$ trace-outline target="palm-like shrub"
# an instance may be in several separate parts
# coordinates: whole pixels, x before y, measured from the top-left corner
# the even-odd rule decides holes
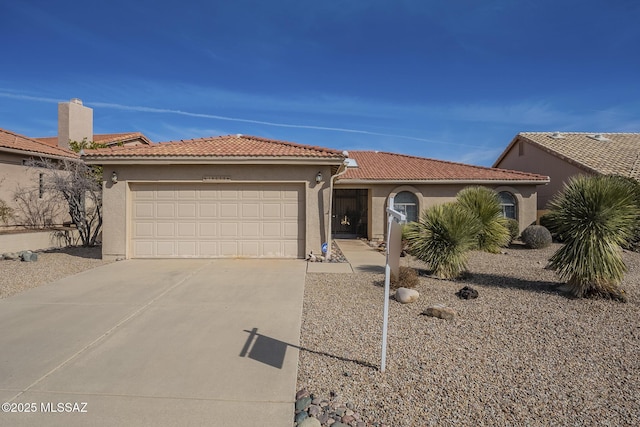
[[[468,252],[477,245],[477,237],[481,227],[475,215],[467,209],[456,203],[448,203],[441,205],[437,205],[423,211],[418,221],[407,224],[405,235],[412,255],[429,264],[432,274],[441,278],[457,278],[466,268]]]
[[[576,297],[600,296],[618,299],[625,299],[619,288],[627,268],[622,260],[620,246],[628,240],[637,224],[638,209],[633,200],[633,191],[629,183],[617,177],[607,176],[586,177],[580,176],[571,180],[565,187],[563,193],[556,197],[550,204],[551,211],[548,217],[548,222],[552,232],[564,236],[564,245],[550,258],[550,267],[558,272],[561,278],[566,281],[569,288]]]
[[[498,194],[494,191],[485,187],[477,186],[465,188],[458,193],[457,200],[460,204],[474,215],[480,223],[481,228],[477,238],[477,249],[492,253],[499,253],[502,247],[507,246],[511,240],[509,229],[507,227],[507,219],[503,217],[500,201]]]

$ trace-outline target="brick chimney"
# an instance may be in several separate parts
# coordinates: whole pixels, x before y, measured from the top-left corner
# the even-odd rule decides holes
[[[68,102],[62,102],[58,104],[58,146],[69,149],[69,141],[75,141],[80,142],[86,138],[86,141],[93,141],[93,109],[83,106],[81,99],[73,98]]]

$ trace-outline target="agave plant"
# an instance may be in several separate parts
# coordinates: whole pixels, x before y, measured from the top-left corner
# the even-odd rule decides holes
[[[502,247],[506,246],[511,242],[511,237],[507,219],[503,217],[500,201],[498,194],[492,190],[485,187],[477,186],[465,188],[458,193],[457,198],[458,202],[475,216],[479,222],[481,226],[477,239],[477,249],[492,253],[499,253]]]
[[[598,296],[619,299],[625,299],[619,287],[626,271],[626,267],[621,256],[621,245],[628,240],[637,224],[638,209],[634,201],[633,192],[629,182],[614,176],[574,177],[565,187],[564,191],[550,203],[549,225],[552,232],[562,235],[565,243],[550,259],[550,267],[558,272],[561,278],[566,281],[570,292],[577,297]]]
[[[475,215],[457,203],[449,203],[441,205],[437,205],[423,211],[418,221],[407,225],[405,235],[412,255],[429,264],[433,275],[442,278],[454,278],[459,276],[466,268],[468,252],[477,244],[477,236],[480,230],[480,225]]]

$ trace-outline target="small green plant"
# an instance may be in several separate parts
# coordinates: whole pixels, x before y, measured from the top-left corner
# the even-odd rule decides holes
[[[411,254],[417,258],[429,264],[432,274],[438,277],[448,279],[457,277],[465,270],[469,251],[477,246],[481,226],[476,216],[458,203],[447,203],[441,205],[437,205],[423,211],[418,221],[407,224],[406,236]]]
[[[539,225],[531,225],[524,229],[521,235],[521,239],[526,246],[531,249],[540,249],[548,247],[552,242],[552,236],[547,228]]]
[[[512,243],[515,240],[520,236],[520,232],[519,223],[517,220],[510,218],[509,217],[506,221],[506,225],[510,235],[510,242],[508,243]]]
[[[391,289],[396,289],[400,287],[409,288],[415,288],[419,283],[419,277],[415,269],[409,267],[401,266],[400,265],[397,279],[394,274],[391,274],[390,281]]]

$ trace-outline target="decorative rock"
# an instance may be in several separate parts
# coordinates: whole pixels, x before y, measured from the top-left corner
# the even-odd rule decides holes
[[[319,406],[315,405],[311,405],[308,409],[308,411],[307,411],[310,416],[317,417],[319,414],[321,410],[321,409]]]
[[[298,424],[298,427],[321,427],[321,423],[318,419],[310,417],[311,418],[306,418],[302,420],[303,421]]]
[[[23,262],[31,262],[33,253],[30,251],[24,251],[20,253],[20,258],[21,258]]]
[[[38,254],[36,253],[32,253],[31,256],[31,262],[37,262],[38,260]]]
[[[478,297],[478,291],[468,286],[465,286],[456,293],[457,296],[462,299],[474,299]]]
[[[457,314],[454,310],[441,304],[438,304],[427,308],[420,314],[432,317],[440,318],[446,320],[453,320]]]
[[[11,260],[17,260],[19,257],[20,256],[16,253],[10,252],[12,253],[4,253],[3,255],[4,259]]]
[[[341,418],[341,422],[345,424],[348,424],[355,420],[355,418],[351,415],[346,415]]]
[[[419,297],[419,292],[413,289],[403,288],[405,287],[401,287],[396,290],[395,299],[399,302],[405,304],[415,302]]]
[[[295,406],[296,411],[304,411],[310,404],[312,400],[310,397],[302,397],[296,401]]]
[[[322,424],[326,424],[329,419],[329,417],[328,413],[324,412],[317,417],[317,418],[321,425]]]
[[[304,397],[310,397],[310,395],[307,389],[300,389],[296,394],[296,400],[298,400]]]
[[[298,413],[295,418],[295,422],[299,424],[309,417],[307,413],[308,412],[303,411],[299,413]]]
[[[348,425],[341,422],[335,422],[335,423],[331,425],[334,427],[349,427]]]

